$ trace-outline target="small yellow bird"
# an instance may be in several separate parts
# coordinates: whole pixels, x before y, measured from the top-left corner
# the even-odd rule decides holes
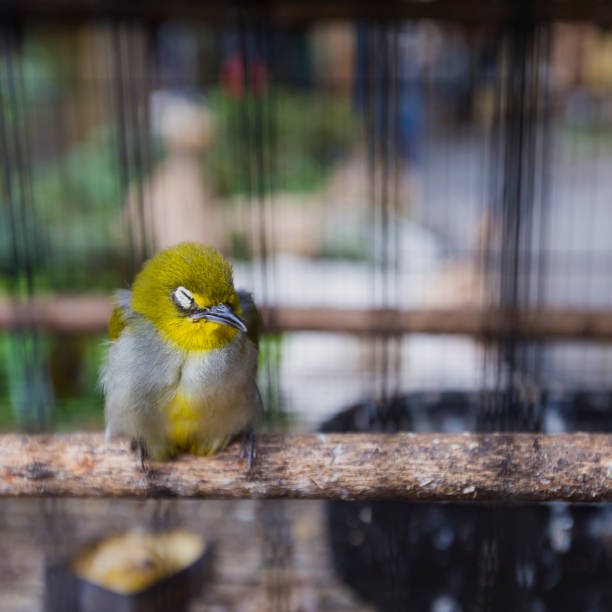
[[[106,359],[101,371],[101,381],[105,394],[106,439],[129,436],[142,464],[147,456],[162,461],[182,452],[209,455],[221,450],[239,433],[243,433],[243,453],[248,440],[248,464],[250,469],[254,451],[254,427],[262,411],[262,404],[256,381],[258,354],[259,319],[251,294],[234,290],[231,265],[215,249],[193,243],[184,243],[161,252],[148,261],[135,279],[131,291],[119,291],[109,325],[110,341]]]

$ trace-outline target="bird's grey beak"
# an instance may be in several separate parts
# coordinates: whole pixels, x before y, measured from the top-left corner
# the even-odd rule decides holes
[[[202,309],[190,315],[189,318],[194,322],[198,321],[202,319],[209,321],[227,325],[233,327],[247,333],[247,328],[243,321],[235,314],[231,308],[224,304],[219,304],[206,309]]]

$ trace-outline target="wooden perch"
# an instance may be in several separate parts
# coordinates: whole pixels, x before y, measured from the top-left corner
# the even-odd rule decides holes
[[[577,340],[612,340],[612,311],[559,309],[533,310],[515,312],[481,309],[444,310],[430,309],[397,310],[387,309],[344,309],[321,307],[304,308],[288,307],[262,307],[265,332],[320,331],[324,332],[360,334],[366,333],[389,334],[412,333],[437,334],[456,334],[480,337],[496,337],[510,332],[526,337]],[[110,298],[103,296],[77,296],[60,295],[52,297],[36,299],[28,302],[0,300],[0,329],[26,329],[36,327],[63,333],[101,332],[106,330],[112,308]]]
[[[249,476],[236,444],[213,458],[182,457],[174,462],[150,462],[148,472],[142,472],[126,443],[105,444],[101,434],[83,434],[47,436],[0,435],[0,496],[175,497],[370,499],[460,501],[488,500],[507,501],[554,501],[593,502],[612,501],[612,435],[592,434],[545,435],[537,434],[469,434],[457,435],[401,433],[397,434],[328,434],[293,436],[261,436],[253,472]]]

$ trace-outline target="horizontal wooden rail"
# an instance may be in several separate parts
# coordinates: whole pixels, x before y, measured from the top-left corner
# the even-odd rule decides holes
[[[60,333],[76,333],[106,331],[112,310],[112,301],[108,296],[102,296],[68,295],[64,294],[45,298],[38,298],[28,301],[13,301],[5,299],[0,301],[0,329],[7,329],[16,330],[34,328],[48,329]]]
[[[401,310],[381,309],[333,309],[321,308],[264,308],[264,324],[268,331],[318,331],[348,333],[373,333],[386,334],[411,333],[462,335],[494,337],[509,333],[536,338],[612,340],[612,312],[581,310],[536,310],[516,312],[482,309],[464,309],[460,310],[426,309]]]
[[[401,310],[379,309],[344,309],[321,307],[300,308],[292,307],[264,307],[261,312],[267,332],[298,331],[317,331],[341,333],[365,333],[396,334],[401,333],[458,334],[482,337],[496,337],[510,332],[527,337],[578,340],[612,340],[612,311],[560,309],[532,310],[515,312],[481,309],[447,310],[425,309]],[[110,298],[103,296],[59,295],[53,297],[36,299],[29,302],[0,300],[0,329],[23,329],[38,327],[61,333],[99,332],[106,329],[112,308]]]
[[[247,474],[244,460],[239,459],[238,444],[211,458],[182,457],[172,462],[151,462],[146,472],[142,470],[125,443],[104,444],[101,434],[82,434],[47,436],[0,435],[0,496],[175,497],[373,499],[460,501],[488,500],[507,501],[560,501],[591,502],[612,501],[612,435],[594,434],[543,435],[539,434],[471,434],[455,435],[402,433],[398,434],[328,434],[293,436],[262,436],[259,442],[257,459],[251,472]]]

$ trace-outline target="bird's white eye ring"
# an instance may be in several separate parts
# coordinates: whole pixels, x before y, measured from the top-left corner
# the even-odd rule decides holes
[[[196,307],[195,300],[193,295],[190,291],[180,285],[172,294],[173,299],[177,306],[183,310],[190,310]]]

